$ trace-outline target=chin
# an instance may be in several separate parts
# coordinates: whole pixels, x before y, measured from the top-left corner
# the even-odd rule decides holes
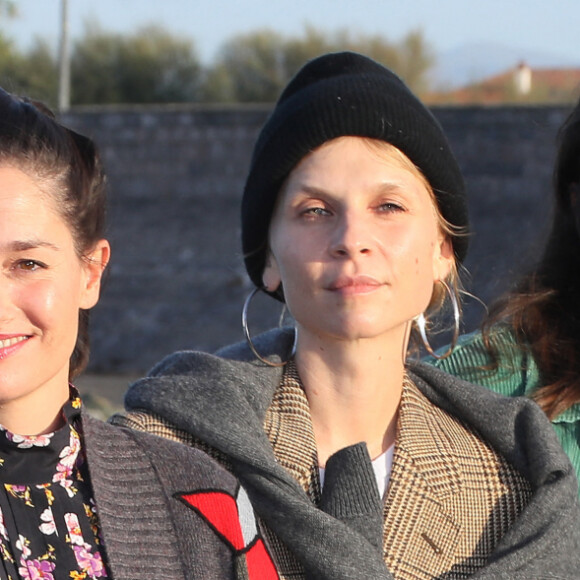
[[[337,328],[329,329],[327,334],[338,340],[354,342],[357,341],[379,339],[385,335],[384,329],[378,329],[373,325],[350,325]]]

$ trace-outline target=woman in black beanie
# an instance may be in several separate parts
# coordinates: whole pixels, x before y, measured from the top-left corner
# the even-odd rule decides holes
[[[578,568],[579,521],[574,474],[545,417],[535,404],[525,399],[505,399],[406,358],[411,333],[423,337],[428,349],[427,322],[448,299],[458,319],[457,266],[466,254],[468,224],[464,186],[460,171],[438,122],[396,75],[365,56],[348,52],[321,56],[306,64],[284,91],[256,143],[242,202],[242,240],[246,267],[256,289],[286,304],[295,321],[295,329],[274,330],[252,340],[247,329],[248,300],[242,316],[248,344],[232,345],[214,355],[191,352],[173,354],[154,368],[150,376],[132,386],[126,398],[127,414],[114,421],[174,438],[209,450],[233,471],[247,489],[284,578],[368,579],[507,578],[573,577]]]

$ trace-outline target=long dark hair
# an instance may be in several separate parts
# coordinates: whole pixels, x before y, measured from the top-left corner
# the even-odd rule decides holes
[[[580,236],[574,214],[571,195],[580,180],[580,101],[560,129],[558,136],[558,150],[553,177],[556,208],[548,240],[540,260],[533,270],[521,279],[513,291],[502,297],[491,306],[489,315],[483,326],[484,342],[494,361],[495,369],[499,364],[499,355],[493,344],[493,329],[498,324],[508,324],[514,333],[519,347],[530,352],[540,371],[541,385],[532,396],[551,419],[557,416],[580,400]]]
[[[91,140],[65,127],[56,120],[52,112],[43,104],[12,95],[0,88],[0,165],[9,165],[17,167],[47,186],[48,191],[54,199],[59,212],[71,230],[76,252],[80,259],[85,259],[86,255],[104,235],[106,211],[105,177],[96,147]],[[78,375],[87,364],[89,355],[89,310],[79,310],[79,328],[76,345],[70,359],[69,380]]]

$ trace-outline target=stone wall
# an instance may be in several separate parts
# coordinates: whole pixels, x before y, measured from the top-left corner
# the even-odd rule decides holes
[[[239,202],[254,140],[270,109],[266,106],[226,108],[191,106],[168,107],[78,109],[66,115],[63,122],[95,139],[101,149],[108,172],[110,188],[109,236],[114,252],[105,291],[92,316],[92,371],[97,372],[143,372],[170,351],[192,348],[210,350],[241,338],[240,315],[243,300],[250,288],[242,263],[239,245]],[[568,112],[566,108],[542,107],[518,107],[474,108],[440,108],[433,110],[446,131],[466,177],[469,193],[473,233],[467,267],[471,275],[465,280],[468,289],[486,302],[506,288],[513,276],[536,254],[548,227],[551,208],[550,184],[556,131]],[[259,301],[250,313],[254,333],[277,323],[277,305]],[[472,298],[466,302],[465,330],[475,327],[484,309]]]

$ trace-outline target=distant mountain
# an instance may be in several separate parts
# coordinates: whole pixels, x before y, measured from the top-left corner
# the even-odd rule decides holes
[[[534,68],[553,68],[580,67],[580,61],[560,54],[542,52],[532,49],[522,49],[487,43],[471,43],[438,54],[436,65],[430,75],[435,88],[454,88],[466,85],[513,68],[522,61]]]

